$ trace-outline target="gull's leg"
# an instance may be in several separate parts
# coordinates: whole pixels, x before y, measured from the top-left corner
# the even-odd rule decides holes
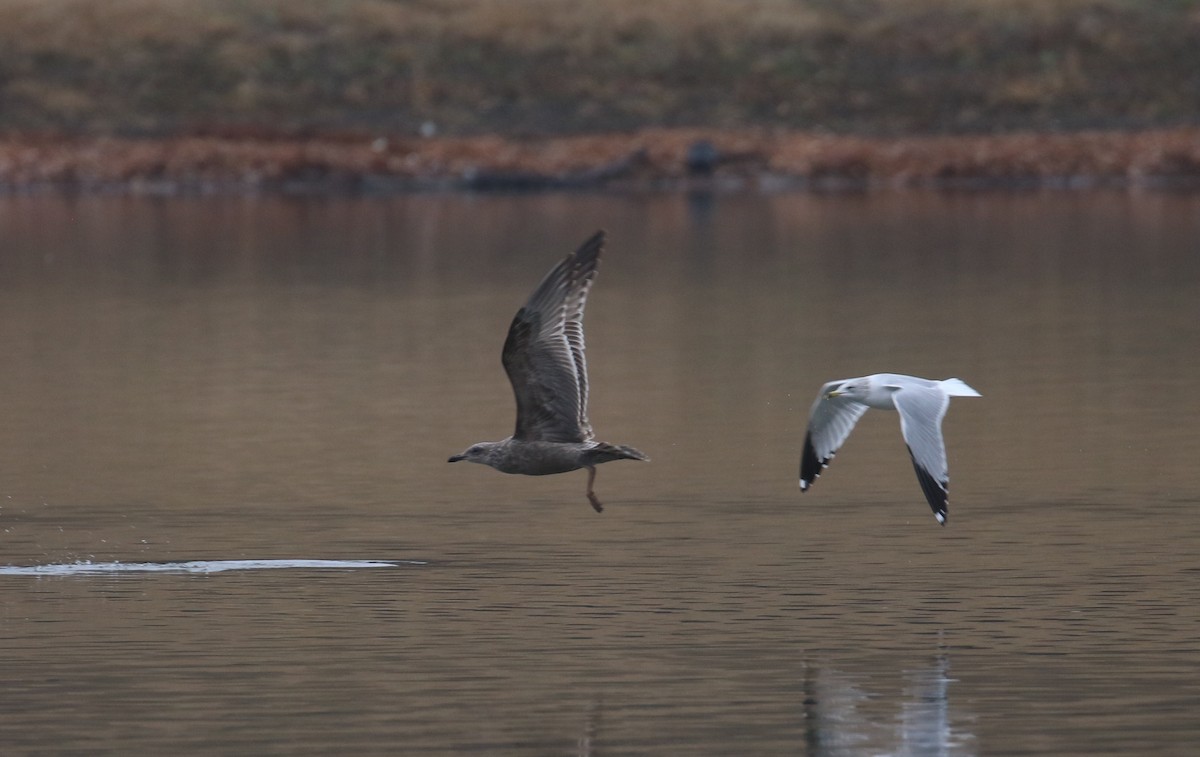
[[[601,503],[595,495],[593,491],[593,485],[596,471],[594,466],[587,466],[589,473],[587,491],[587,496],[594,510],[598,513],[603,512],[603,507]]]

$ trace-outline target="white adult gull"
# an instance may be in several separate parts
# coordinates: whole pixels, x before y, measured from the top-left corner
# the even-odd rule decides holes
[[[829,463],[847,438],[861,416],[870,408],[899,411],[901,431],[909,450],[918,480],[937,521],[944,525],[948,515],[948,469],[941,424],[952,396],[979,397],[979,393],[959,379],[933,380],[898,374],[876,374],[868,376],[828,382],[822,386],[812,407],[800,465],[800,489],[806,491]]]
[[[599,231],[549,272],[512,321],[502,352],[502,362],[513,389],[518,410],[514,435],[498,442],[480,442],[449,458],[449,462],[468,461],[487,465],[507,474],[546,475],[588,468],[587,498],[597,513],[604,509],[593,491],[596,464],[621,459],[648,460],[647,456],[634,448],[596,441],[587,416],[588,384],[582,321],[588,293],[595,276],[606,233]]]

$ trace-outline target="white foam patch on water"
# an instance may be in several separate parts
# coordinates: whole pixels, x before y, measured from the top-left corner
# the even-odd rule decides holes
[[[204,574],[221,572],[278,569],[324,569],[353,570],[426,565],[423,561],[406,560],[394,561],[359,560],[299,559],[254,559],[248,560],[206,560],[182,562],[156,562],[138,563],[116,562],[83,562],[27,566],[0,566],[0,575],[60,576],[126,573],[193,573]]]

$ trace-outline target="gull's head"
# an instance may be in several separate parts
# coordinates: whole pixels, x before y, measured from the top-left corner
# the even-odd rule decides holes
[[[494,451],[499,443],[495,442],[481,442],[471,446],[459,454],[451,456],[447,461],[450,462],[468,461],[487,465],[491,465]]]
[[[831,388],[825,395],[825,399],[834,399],[840,397],[845,397],[849,399],[861,399],[867,395],[869,388],[866,381],[860,379],[845,381],[840,383]]]

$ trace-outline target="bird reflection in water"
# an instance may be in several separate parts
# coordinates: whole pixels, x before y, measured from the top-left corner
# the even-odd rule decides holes
[[[587,708],[584,728],[576,743],[576,757],[592,757],[596,754],[597,738],[603,706],[602,702],[592,701]]]
[[[810,665],[805,674],[803,711],[805,752],[816,757],[837,757],[867,753],[880,753],[905,757],[927,756],[964,757],[975,754],[974,737],[960,724],[971,718],[951,709],[950,696],[949,656],[942,651],[926,666],[905,672],[905,684],[899,696],[899,711],[890,717],[879,708],[886,695],[869,690],[869,680]]]

